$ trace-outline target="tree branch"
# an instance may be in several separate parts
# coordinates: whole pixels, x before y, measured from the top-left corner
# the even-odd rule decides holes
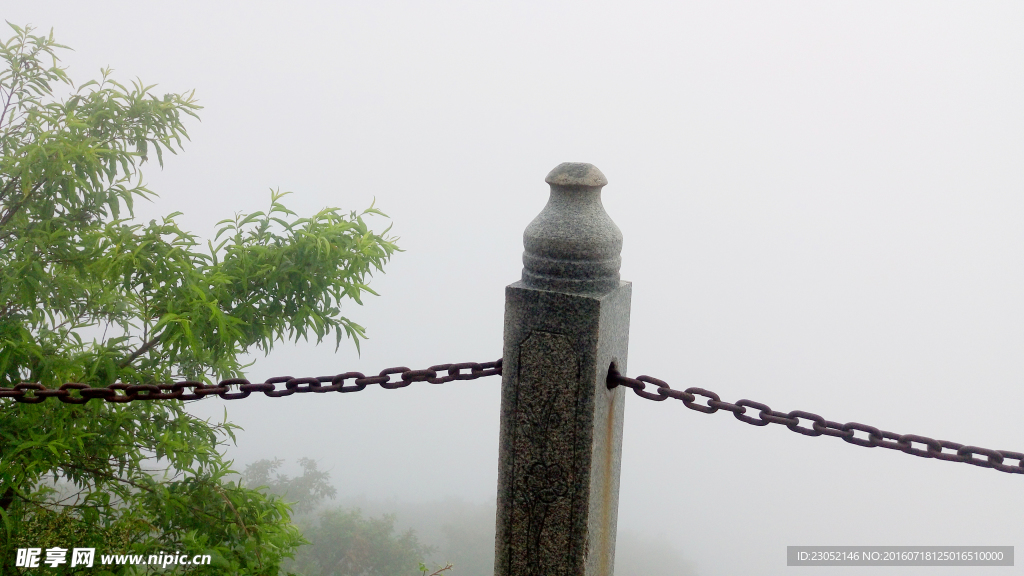
[[[0,229],[6,226],[10,220],[26,203],[29,197],[36,193],[42,184],[42,181],[36,183],[28,193],[19,201],[15,202],[9,207],[0,220]],[[5,231],[0,239],[5,239],[10,236],[13,232],[9,231]]]
[[[118,364],[118,368],[124,368],[131,364],[136,359],[150,350],[158,344],[160,340],[159,336],[157,336],[144,343],[142,346],[135,351],[125,360]]]

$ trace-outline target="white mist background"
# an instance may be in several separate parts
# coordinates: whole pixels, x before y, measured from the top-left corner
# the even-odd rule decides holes
[[[389,215],[404,251],[370,285],[382,295],[343,312],[369,329],[361,358],[350,344],[282,344],[250,369],[251,380],[494,359],[501,357],[503,288],[521,274],[522,231],[547,201],[546,173],[562,161],[592,162],[607,175],[604,204],[624,235],[622,278],[634,282],[629,374],[658,376],[678,388],[705,386],[728,400],[749,398],[772,406],[986,447],[1024,451],[1024,38],[1024,5],[1018,2],[880,1],[672,2],[352,2],[291,4],[248,2],[9,2],[3,19],[48,30],[76,50],[63,56],[73,78],[82,83],[109,64],[118,80],[159,83],[153,94],[194,89],[204,108],[183,153],[145,171],[160,199],[137,210],[143,220],[180,210],[182,226],[210,238],[219,219],[267,208],[270,188],[295,191],[286,204],[304,216],[329,205],[358,211],[374,201]],[[678,552],[687,565],[662,566],[665,574],[787,574],[786,545],[1012,545],[1024,552],[1022,477],[791,433],[780,425],[755,429],[725,414],[699,415],[676,402],[652,403],[630,395],[626,410],[619,515],[620,532]],[[496,487],[499,381],[495,378],[399,390],[193,403],[195,414],[239,422],[245,429],[231,453],[239,468],[260,458],[313,456],[330,471],[343,498],[492,503]],[[972,568],[881,568],[872,574],[973,574]],[[986,575],[1024,574],[1019,559],[1015,568],[987,568]],[[849,568],[815,568],[815,574],[846,574]],[[641,576],[622,560],[619,576]]]

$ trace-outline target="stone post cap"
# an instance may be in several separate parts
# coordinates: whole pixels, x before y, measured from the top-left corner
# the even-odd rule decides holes
[[[542,211],[524,231],[523,283],[529,287],[569,293],[604,292],[618,287],[620,278],[622,234],[606,212],[601,201],[601,189],[608,181],[598,168],[588,163],[567,163],[555,167],[544,180],[551,186],[549,201]]]
[[[608,184],[607,178],[597,167],[588,163],[579,163],[565,162],[552,169],[545,178],[545,182],[553,186],[572,187],[602,187]]]

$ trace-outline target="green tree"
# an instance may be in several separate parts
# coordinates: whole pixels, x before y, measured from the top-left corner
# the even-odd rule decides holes
[[[303,470],[303,475],[293,477],[277,472],[285,461],[276,457],[275,459],[263,459],[246,466],[241,478],[245,485],[266,491],[281,497],[289,503],[296,514],[304,514],[312,511],[326,498],[335,498],[337,491],[329,482],[329,472],[319,470],[315,460],[301,457],[298,461]]]
[[[360,303],[370,278],[396,251],[395,239],[369,230],[363,216],[382,214],[372,207],[358,215],[330,208],[300,219],[280,202],[284,194],[272,193],[269,210],[223,220],[214,241],[205,243],[176,225],[176,213],[147,224],[134,221],[133,201],[154,195],[142,182],[140,168],[154,157],[161,166],[164,152],[178,153],[187,134],[183,121],[200,109],[191,93],[152,96],[153,86],[117,83],[105,69],[98,80],[75,86],[59,62],[60,43],[13,25],[14,35],[0,45],[0,175],[0,388],[33,381],[52,388],[71,381],[93,386],[159,383],[181,378],[206,382],[243,375],[242,354],[270,350],[277,341],[316,338],[317,343],[334,333],[337,347],[346,336],[358,344],[365,330],[340,314],[343,299]],[[229,422],[214,424],[191,417],[178,401],[61,403],[54,399],[32,404],[0,398],[0,573],[14,573],[14,550],[19,547],[94,547],[100,552],[213,554],[213,566],[176,570],[195,574],[273,574],[303,540],[282,499],[238,484],[221,452],[237,428]],[[87,573],[130,574],[134,569],[110,566]],[[75,573],[66,565],[50,574]]]
[[[288,565],[304,576],[414,576],[421,573],[422,561],[434,549],[420,543],[412,529],[397,535],[394,527],[395,515],[387,515],[377,518],[364,518],[360,510],[335,507],[321,511],[313,517],[300,521],[304,534],[310,542],[310,546],[304,546]]]
[[[294,558],[284,565],[306,576],[412,576],[418,572],[422,576],[429,570],[422,560],[436,549],[421,543],[411,529],[395,535],[395,515],[385,515],[379,518],[364,518],[359,509],[319,508],[324,499],[336,497],[336,489],[329,484],[330,472],[318,470],[316,461],[302,457],[298,461],[303,470],[302,475],[291,477],[278,471],[284,459],[262,459],[247,466],[241,477],[245,485],[280,496],[292,505],[296,515],[296,521],[311,543],[299,549]],[[453,569],[451,563],[438,567],[431,576]]]

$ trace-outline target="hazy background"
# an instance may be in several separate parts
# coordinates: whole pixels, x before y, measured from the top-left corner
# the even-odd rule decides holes
[[[249,2],[6,2],[0,16],[48,30],[76,50],[63,60],[78,82],[97,77],[100,66],[113,66],[117,79],[160,83],[154,94],[194,89],[204,108],[184,154],[148,171],[147,180],[162,198],[138,210],[145,220],[180,209],[183,227],[208,236],[219,219],[266,208],[271,187],[296,191],[287,205],[306,216],[326,205],[362,210],[376,197],[405,250],[372,285],[382,296],[344,311],[370,331],[360,359],[351,345],[283,345],[251,368],[250,379],[498,359],[502,352],[503,288],[521,274],[522,231],[547,201],[545,174],[563,160],[593,162],[608,176],[604,205],[624,234],[622,275],[634,289],[629,374],[659,376],[678,388],[705,386],[729,400],[752,398],[779,410],[803,409],[827,417],[998,449],[1024,450],[1024,4],[1018,1],[482,2],[327,2],[292,5]],[[626,413],[620,505],[620,576],[651,576],[656,559],[663,574],[949,574],[975,574],[971,568],[786,568],[786,545],[1013,545],[1024,555],[1024,481],[1020,476],[794,434],[782,427],[754,428],[724,414],[702,415],[673,402],[655,404],[630,395]],[[330,470],[343,499],[440,509],[446,500],[485,515],[496,488],[499,380],[488,379],[398,390],[192,404],[196,414],[230,418],[246,428],[232,454],[240,466],[266,457],[313,457]],[[985,574],[1024,574],[1024,560],[1012,568],[987,568]]]

